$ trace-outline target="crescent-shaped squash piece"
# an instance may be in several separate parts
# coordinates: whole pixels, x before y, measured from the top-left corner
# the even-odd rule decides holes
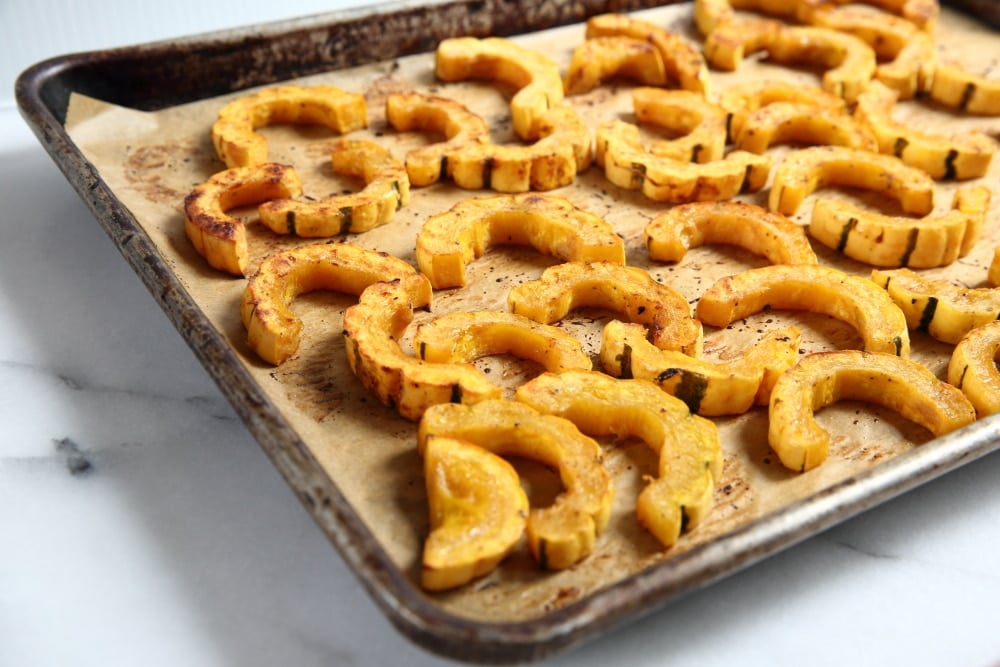
[[[275,232],[309,238],[328,237],[343,233],[360,233],[387,224],[398,210],[409,202],[410,195],[409,180],[405,167],[388,149],[373,141],[340,139],[330,152],[333,173],[361,178],[366,184],[359,192],[342,195],[334,195],[313,200],[279,199],[266,202],[259,207],[260,221]]]
[[[703,163],[719,160],[724,157],[727,140],[727,113],[718,105],[707,100],[699,94],[684,90],[671,90],[648,87],[635,88],[632,93],[633,109],[639,124],[665,129],[677,138],[667,139],[658,138],[650,141],[648,147],[650,153],[683,161]]]
[[[410,150],[406,155],[404,161],[411,187],[423,187],[437,182],[448,175],[448,154],[461,147],[471,144],[490,143],[490,127],[483,118],[456,101],[449,98],[415,92],[404,92],[389,95],[386,100],[386,121],[398,132],[427,131],[443,135],[445,140]]]
[[[644,325],[651,342],[660,348],[678,350],[691,354],[700,352],[702,345],[702,328],[700,323],[691,317],[690,305],[683,296],[668,286],[658,282],[644,269],[605,262],[568,262],[546,268],[539,279],[518,284],[509,291],[507,300],[510,311],[547,324],[557,322],[575,309],[585,307],[603,308],[624,314],[629,320]]]
[[[869,151],[878,151],[878,144],[873,134],[852,116],[841,111],[823,108],[811,103],[776,102],[750,113],[741,125],[741,129],[733,138],[734,149],[760,153],[777,144],[816,145],[834,145]]]
[[[779,64],[817,66],[825,69],[821,79],[823,89],[851,103],[864,90],[875,74],[877,62],[874,50],[861,39],[849,34],[826,28],[810,26],[784,26],[766,47],[770,59]]]
[[[577,95],[596,89],[606,80],[613,78],[626,78],[646,85],[661,86],[666,85],[667,78],[662,57],[656,47],[648,41],[624,35],[607,35],[587,39],[575,48],[564,79],[564,91],[566,95]]]
[[[603,453],[598,443],[584,434],[569,420],[540,412],[526,404],[509,400],[489,400],[472,405],[440,404],[427,409],[418,426],[418,448],[423,449],[431,436],[446,436],[472,442],[500,456],[519,456],[543,463],[557,470],[564,489],[550,506],[530,509],[526,530],[530,550],[542,569],[556,570],[568,568],[592,553],[598,535],[608,523],[613,496],[613,480],[603,464]]]
[[[230,209],[279,198],[300,196],[302,187],[298,174],[292,167],[275,163],[264,163],[251,167],[236,167],[217,172],[193,189],[184,199],[185,232],[194,247],[212,267],[242,277],[246,269],[248,249],[245,224],[241,220],[225,213]]]
[[[655,383],[662,391],[683,401],[693,413],[708,417],[743,414],[756,405],[766,405],[776,378],[796,362],[801,338],[797,329],[792,327],[764,338],[737,356],[719,361],[693,357],[677,351],[658,349],[648,341],[640,325],[612,321],[604,327],[600,355],[602,368],[613,377],[642,379]]]
[[[925,171],[934,179],[964,180],[982,177],[986,174],[997,148],[996,142],[984,133],[972,132],[950,135],[931,134],[913,129],[906,124],[894,121],[892,115],[898,96],[896,92],[878,82],[874,82],[858,98],[854,114],[876,137],[880,152],[898,157],[906,164]]]
[[[426,590],[439,591],[459,587],[494,570],[519,542],[525,531],[529,502],[517,472],[506,460],[477,445],[444,436],[428,437],[423,449],[425,486],[427,493],[430,531],[424,544],[422,560],[421,584]]]
[[[1000,115],[1000,79],[979,75],[960,65],[953,63],[939,62],[936,67],[929,94],[932,99],[944,105],[967,113],[993,116]]]
[[[487,380],[477,368],[469,364],[425,362],[402,351],[399,341],[412,320],[414,309],[430,305],[431,285],[421,273],[387,282],[373,283],[361,293],[358,303],[346,309],[343,318],[343,329],[348,365],[363,387],[375,395],[383,405],[395,408],[401,416],[412,421],[419,420],[428,407],[441,403],[471,403],[502,397],[501,389]]]
[[[518,388],[516,399],[542,412],[567,418],[586,434],[593,436],[635,437],[642,440],[658,454],[659,462],[657,474],[640,493],[636,505],[637,520],[666,547],[674,545],[682,533],[696,528],[712,509],[714,488],[722,472],[723,457],[717,428],[713,422],[691,413],[684,403],[664,393],[652,383],[640,380],[619,380],[595,371],[571,371],[557,374],[545,373]]]
[[[795,83],[779,79],[762,79],[734,84],[720,91],[718,104],[729,114],[728,123],[729,137],[733,138],[742,133],[747,117],[754,112],[771,104],[780,102],[811,105],[818,108],[841,113],[846,112],[847,106],[843,99],[825,91],[820,87],[804,83]]]
[[[993,321],[981,325],[969,331],[956,345],[950,358],[947,373],[948,382],[961,390],[973,405],[980,418],[1000,411],[1000,372],[997,367],[997,358],[1000,353],[1000,322]]]
[[[497,311],[477,311],[449,313],[419,325],[414,333],[413,344],[419,358],[435,362],[471,362],[483,356],[508,354],[537,363],[550,372],[560,372],[575,369],[591,370],[592,361],[577,339],[562,329],[512,313]]]
[[[773,264],[817,264],[817,258],[803,228],[783,215],[759,206],[739,201],[697,202],[675,206],[654,217],[645,227],[646,245],[651,259],[668,262],[680,262],[688,249],[710,243],[736,245],[764,257]]]
[[[831,316],[853,326],[862,338],[865,350],[894,354],[905,357],[909,355],[910,344],[906,318],[893,299],[870,280],[821,265],[773,265],[748,270],[736,275],[724,277],[711,286],[700,299],[695,312],[704,324],[721,327],[765,309],[806,310]]]
[[[502,37],[455,37],[442,40],[435,51],[435,75],[442,81],[450,82],[470,80],[496,80],[517,88],[510,102],[514,131],[524,141],[535,141],[538,137],[537,121],[547,111],[563,102],[563,83],[558,67],[548,56]]]
[[[904,212],[914,215],[926,215],[933,211],[935,186],[933,179],[924,171],[907,165],[895,156],[838,146],[813,146],[788,153],[775,170],[768,199],[769,209],[788,215],[795,214],[805,197],[818,189],[830,186],[849,186],[880,192],[898,201]]]
[[[845,201],[828,199],[817,199],[812,211],[809,234],[819,242],[851,258],[874,266],[891,267],[931,268],[949,265],[968,252],[978,239],[985,220],[990,193],[986,186],[971,186],[956,190],[952,211],[920,218],[886,215],[858,207]]]
[[[271,254],[261,262],[256,272],[249,277],[243,292],[240,307],[241,318],[247,331],[248,344],[263,360],[275,365],[281,364],[297,351],[303,322],[291,311],[290,304],[299,295],[321,289],[332,290],[358,296],[372,283],[400,278],[420,276],[407,262],[387,254],[344,243],[331,244],[313,244]],[[430,293],[425,290],[419,297],[429,303]]]
[[[463,286],[466,281],[466,266],[492,246],[503,244],[529,245],[541,252],[566,261],[607,261],[619,264],[625,264],[624,242],[611,225],[596,215],[577,207],[565,198],[541,193],[483,196],[463,200],[444,213],[434,215],[425,222],[416,239],[416,260],[420,269],[437,289]]]
[[[622,35],[649,42],[655,46],[661,56],[668,78],[678,83],[681,88],[697,93],[707,98],[710,96],[710,74],[700,49],[681,36],[651,22],[636,18],[624,13],[607,13],[592,17],[587,21],[585,31],[586,40],[603,36]]]
[[[906,268],[887,270],[872,270],[871,280],[884,289],[903,313],[910,329],[928,334],[939,341],[956,344],[973,329],[1000,318],[1000,288],[966,288],[943,280],[928,278]]]
[[[866,5],[904,18],[922,30],[932,34],[940,11],[938,0],[860,0],[860,4]],[[822,13],[830,4],[841,5],[856,2],[856,0],[806,0],[802,4],[807,6],[806,10],[814,13]]]
[[[366,101],[362,94],[348,92],[333,86],[302,86],[290,84],[268,87],[233,100],[221,108],[211,130],[211,137],[218,156],[229,168],[257,165],[268,161],[268,143],[266,138],[255,130],[265,126],[279,124],[321,124],[340,134],[345,134],[368,125]]]
[[[828,458],[830,435],[816,421],[814,413],[821,408],[842,400],[854,400],[870,402],[892,409],[904,417],[927,429],[935,436],[940,436],[972,423],[976,418],[975,410],[959,389],[940,380],[926,367],[916,362],[893,355],[852,350],[808,354],[779,378],[772,392],[769,407],[769,443],[785,467],[791,470],[803,472],[819,465]]]

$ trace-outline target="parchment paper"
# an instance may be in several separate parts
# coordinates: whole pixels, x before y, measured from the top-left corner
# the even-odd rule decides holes
[[[300,297],[293,307],[305,324],[300,352],[277,369],[262,362],[247,348],[238,308],[245,280],[210,269],[184,235],[182,201],[191,188],[221,168],[208,134],[218,108],[237,95],[146,113],[75,95],[68,115],[67,130],[115,193],[128,206],[207,317],[231,343],[240,360],[283,413],[403,572],[418,582],[421,547],[428,527],[421,461],[415,449],[415,426],[367,394],[346,366],[341,330],[342,311],[355,297],[321,291]],[[818,418],[835,436],[828,461],[804,475],[785,470],[767,444],[767,409],[758,407],[739,417],[717,419],[725,455],[724,470],[708,520],[666,550],[635,522],[634,503],[644,475],[655,475],[656,461],[649,447],[634,441],[603,443],[616,490],[613,514],[591,557],[563,572],[540,572],[522,545],[492,574],[458,590],[434,597],[447,610],[473,619],[499,622],[528,620],[733,529],[930,440],[929,433],[889,411],[850,401],[825,409]],[[683,294],[692,304],[719,278],[765,262],[751,253],[721,245],[694,248],[676,266],[648,260],[642,227],[666,206],[611,185],[595,164],[571,186],[554,192],[611,222],[626,241],[628,264],[642,267]],[[325,83],[365,94],[371,125],[351,136],[374,138],[403,159],[406,149],[439,139],[417,133],[397,134],[384,120],[386,95],[413,89],[453,97],[490,120],[494,142],[513,142],[508,107],[511,91],[491,82],[442,83],[434,79],[432,54],[306,78],[301,83]],[[558,261],[529,249],[498,246],[471,264],[466,288],[437,291],[431,312],[418,312],[415,323],[444,313],[474,309],[506,310],[506,291]],[[861,346],[855,330],[840,321],[806,312],[772,311],[718,330],[706,326],[706,357],[725,358],[746,349],[764,333],[795,323],[803,333],[802,353]],[[276,126],[263,129],[271,144],[270,159],[293,164],[303,177],[306,194],[315,197],[360,186],[332,175],[328,153],[336,136],[324,127]],[[465,198],[492,193],[462,190],[444,182],[413,191],[411,201],[384,228],[334,239],[392,253],[414,264],[414,237],[426,219]],[[1000,49],[996,33],[945,10],[937,32],[943,56],[961,58],[982,73],[996,72]],[[983,237],[971,254],[949,267],[926,273],[981,287],[994,249],[1000,242],[1000,161],[995,159],[986,181],[995,191]],[[1000,118],[958,116],[923,102],[900,103],[897,114],[924,129],[955,132],[973,128],[1000,135]],[[592,126],[612,116],[633,122],[629,83],[616,80],[591,93],[567,98]],[[777,67],[754,57],[734,73],[712,72],[714,90],[764,76],[818,84],[818,72]],[[516,39],[549,55],[565,70],[574,47],[584,39],[582,24]],[[251,271],[268,252],[318,240],[280,237],[255,224],[253,209],[235,211],[249,222]],[[560,324],[580,337],[593,355],[597,354],[601,327],[613,314],[590,309],[574,313]],[[641,16],[697,42],[688,4],[644,12]],[[915,332],[912,356],[943,378],[951,348]],[[509,389],[538,369],[506,357],[478,362]],[[534,502],[544,502],[558,484],[552,472],[524,461],[516,464],[530,483]],[[814,243],[821,262],[864,276],[871,269]],[[939,183],[935,209],[948,210],[956,183]],[[829,188],[821,193],[871,204],[871,197]],[[812,196],[793,219],[807,224]],[[741,198],[765,205],[767,190]],[[788,147],[776,146],[769,151],[777,164]]]

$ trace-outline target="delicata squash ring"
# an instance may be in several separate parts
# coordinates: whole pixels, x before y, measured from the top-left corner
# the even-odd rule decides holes
[[[531,144],[495,144],[488,142],[471,142],[457,147],[447,155],[446,175],[459,187],[466,189],[489,189],[506,193],[519,193],[531,190],[546,191],[570,185],[578,173],[589,168],[592,158],[592,132],[574,108],[568,105],[560,105],[542,113],[535,123],[538,140]]]
[[[399,209],[408,203],[410,197],[409,180],[404,165],[395,158],[388,149],[372,141],[341,139],[335,144],[331,153],[331,162],[334,173],[362,178],[366,184],[361,191],[344,195],[334,195],[315,200],[277,199],[266,202],[258,208],[261,222],[277,233],[296,235],[302,237],[328,237],[343,233],[361,233],[388,223]]]
[[[411,186],[416,187],[428,186],[446,177],[448,172],[448,155],[456,149],[469,144],[481,144],[490,142],[490,127],[483,118],[452,99],[415,92],[389,94],[386,101],[386,120],[396,130],[402,132],[421,130],[436,132],[444,136],[445,141],[413,149],[406,154],[404,162]]]
[[[770,59],[783,65],[806,64],[827,68],[822,77],[822,87],[827,91],[844,99],[849,103],[855,100],[875,74],[877,62],[874,50],[858,37],[826,28],[807,26],[784,26],[766,48]]]
[[[929,93],[931,98],[949,107],[972,114],[991,115],[1000,115],[1000,80],[978,75],[959,65],[951,63],[937,63]]]
[[[830,436],[815,419],[814,411],[841,400],[857,400],[871,402],[891,409],[928,430],[935,436],[941,436],[973,422],[976,416],[974,408],[958,388],[940,380],[926,367],[916,362],[893,355],[850,350],[809,354],[779,378],[772,392],[769,407],[769,443],[787,469],[803,472],[813,468],[825,461],[829,451]]]
[[[747,54],[766,50],[777,36],[783,25],[780,21],[739,16],[718,25],[706,36],[703,49],[706,60],[715,68],[725,71],[736,71]]]
[[[684,297],[668,286],[658,282],[644,269],[605,262],[570,262],[548,267],[538,280],[521,283],[508,292],[508,306],[511,312],[548,324],[559,321],[576,308],[587,307],[603,308],[622,313],[630,320],[644,325],[653,344],[664,349],[680,350],[690,354],[698,354],[702,346],[702,328],[700,322],[692,318],[690,306]]]
[[[796,362],[801,338],[797,329],[792,327],[768,336],[737,356],[720,361],[693,357],[674,350],[661,350],[648,342],[640,325],[611,321],[604,328],[600,353],[602,368],[612,376],[628,379],[633,378],[651,381],[662,391],[683,401],[693,413],[708,417],[743,414],[755,405],[766,405],[776,378]]]
[[[837,112],[846,112],[846,104],[843,99],[825,91],[816,85],[794,83],[784,80],[764,79],[732,85],[720,91],[719,104],[729,115],[727,122],[729,137],[733,138],[740,134],[748,116],[752,113],[768,105],[779,102],[809,104],[815,107]]]
[[[724,243],[738,246],[764,257],[774,264],[817,264],[817,258],[803,228],[783,215],[752,204],[738,201],[698,202],[674,206],[653,218],[645,227],[646,245],[651,259],[668,262],[680,262],[688,249],[708,243]]]
[[[549,507],[530,509],[526,530],[530,550],[542,569],[556,570],[568,568],[592,552],[598,535],[605,527],[609,518],[613,495],[613,480],[603,465],[601,448],[595,440],[585,435],[569,420],[540,412],[526,404],[507,400],[489,400],[474,405],[440,404],[427,409],[418,426],[418,446],[422,451],[430,437],[445,436],[470,441],[500,456],[520,456],[538,461],[557,470],[564,489]]]
[[[788,215],[794,214],[806,197],[818,189],[833,185],[857,187],[882,192],[898,201],[904,212],[914,215],[926,215],[933,211],[935,186],[933,179],[924,171],[907,165],[894,156],[838,146],[813,146],[788,153],[775,170],[768,199],[769,209]]]
[[[421,273],[386,282],[373,283],[362,292],[357,303],[346,310],[343,317],[346,356],[349,366],[364,387],[375,395],[383,404],[396,409],[401,416],[412,421],[418,420],[429,406],[441,403],[472,403],[501,397],[501,389],[487,380],[481,372],[472,365],[425,362],[403,352],[399,341],[413,317],[414,308],[425,307],[430,303],[431,285]]]
[[[424,543],[420,584],[427,590],[438,591],[455,588],[491,572],[512,551],[524,534],[529,507],[529,502],[516,471],[506,460],[475,444],[443,436],[430,436],[423,447],[425,485],[427,493],[430,531]]]
[[[292,167],[275,163],[265,163],[250,167],[236,167],[217,172],[192,190],[185,199],[184,204],[186,234],[198,253],[202,255],[212,267],[241,277],[246,270],[248,247],[245,225],[240,219],[225,214],[227,210],[276,198],[300,196],[302,187],[298,174]]]
[[[585,36],[588,40],[596,37],[618,35],[631,37],[649,42],[654,45],[659,52],[669,79],[677,82],[682,89],[695,92],[707,98],[710,96],[710,76],[707,66],[699,48],[688,42],[684,38],[650,22],[635,18],[623,13],[608,13],[592,17],[586,22]]]
[[[639,380],[617,380],[594,371],[573,371],[557,374],[545,373],[518,388],[516,399],[542,412],[567,418],[586,434],[594,436],[638,437],[659,455],[658,473],[640,493],[636,505],[637,520],[666,547],[674,545],[681,533],[696,528],[713,506],[713,491],[722,472],[723,458],[717,429],[714,423],[691,413],[686,405],[661,391],[652,383]]]
[[[466,279],[466,265],[481,255],[492,245],[505,244],[530,245],[541,252],[568,261],[606,261],[625,264],[624,242],[611,225],[599,217],[575,206],[567,199],[553,195],[530,193],[529,194],[484,196],[463,200],[444,213],[433,216],[426,221],[417,236],[415,253],[418,266],[436,289],[464,286]]]
[[[263,89],[235,100],[222,107],[211,131],[212,140],[219,158],[229,167],[252,166],[268,161],[268,143],[264,136],[255,131],[261,127],[280,123],[321,124],[342,135],[367,126],[367,110],[364,95],[346,92],[333,86],[313,86],[281,85]]]
[[[996,361],[1000,348],[1000,322],[993,321],[974,328],[965,335],[954,348],[947,371],[948,382],[961,390],[973,405],[980,418],[1000,411],[1000,372],[997,367]]]
[[[884,11],[901,16],[926,32],[932,32],[940,11],[938,0],[861,0],[861,4],[866,4]],[[805,4],[818,13],[822,12],[825,5],[832,4],[846,4],[857,0],[806,0]]]
[[[596,140],[596,160],[604,169],[606,178],[613,184],[628,190],[638,190],[650,200],[677,204],[695,201],[715,201],[731,198],[743,191],[756,191],[764,186],[770,173],[770,157],[742,151],[731,152],[722,159],[704,163],[693,163],[653,154],[642,144],[638,126],[618,120],[612,120],[598,126]]]
[[[733,138],[734,149],[761,154],[774,145],[788,143],[822,145],[837,145],[867,151],[878,151],[878,145],[872,133],[852,116],[844,112],[820,107],[810,103],[776,102],[750,113]]]
[[[956,344],[968,333],[981,325],[1000,319],[1000,288],[966,288],[941,280],[927,278],[909,269],[902,268],[890,270],[872,270],[871,280],[884,289],[903,313],[910,329],[928,334],[937,340],[947,343]]]
[[[857,207],[845,201],[817,198],[812,211],[809,234],[821,243],[851,258],[875,266],[894,267],[931,268],[949,265],[969,252],[978,239],[985,220],[990,191],[984,186],[973,186],[956,190],[952,211],[919,218],[886,215]]]
[[[256,272],[249,277],[240,303],[240,315],[248,334],[248,344],[260,357],[269,363],[279,365],[297,351],[303,324],[290,308],[291,302],[299,295],[320,289],[334,290],[356,296],[373,283],[407,276],[415,277],[419,275],[414,268],[404,261],[390,255],[345,243],[325,243],[308,245],[270,255],[262,261]],[[430,299],[429,289],[418,295],[421,301]]]
[[[575,369],[591,370],[591,359],[577,339],[562,329],[512,313],[496,311],[452,312],[419,325],[414,333],[413,344],[419,358],[435,362],[471,362],[483,356],[509,354],[538,363],[549,372],[560,372]]]
[[[819,265],[774,265],[752,269],[720,279],[701,296],[695,312],[703,323],[722,328],[733,322],[765,309],[797,309],[826,314],[852,325],[861,336],[865,350],[908,356],[910,345],[906,318],[894,301],[869,279],[848,274],[833,268]]]
[[[703,163],[718,160],[724,157],[727,135],[726,125],[727,115],[725,110],[696,93],[684,90],[668,90],[650,87],[640,87],[632,91],[633,110],[640,125],[652,125],[682,135],[674,139],[656,139],[649,142],[650,153],[683,161]]]
[[[590,38],[575,48],[564,79],[564,91],[566,95],[582,94],[597,88],[607,79],[621,77],[631,79],[647,85],[658,86],[666,85],[667,79],[662,57],[656,47],[648,41],[623,35],[610,35]]]
[[[472,37],[446,38],[438,44],[435,54],[435,74],[441,81],[452,82],[473,79],[499,80],[518,89],[510,101],[514,131],[524,141],[535,141],[538,137],[537,120],[548,110],[563,102],[563,84],[559,69],[553,61],[543,54],[501,37],[476,38]]]
[[[987,135],[976,132],[970,132],[948,136],[930,134],[913,129],[905,124],[894,121],[891,115],[899,94],[876,80],[858,98],[854,116],[871,130],[877,141],[880,152],[898,157],[906,164],[925,171],[934,179],[962,180],[984,177],[997,149],[996,142]]]

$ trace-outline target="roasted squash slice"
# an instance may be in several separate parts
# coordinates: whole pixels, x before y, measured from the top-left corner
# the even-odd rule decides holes
[[[719,104],[729,115],[728,123],[729,135],[731,139],[742,133],[747,117],[754,112],[771,104],[781,102],[804,104],[836,112],[845,112],[847,107],[843,99],[825,91],[817,86],[806,84],[797,84],[782,80],[763,79],[732,85],[720,91]]]
[[[816,199],[808,233],[819,242],[849,257],[873,266],[892,267],[931,268],[949,265],[969,252],[979,237],[986,215],[989,190],[983,185],[956,190],[953,209],[945,213],[918,218],[886,215],[858,207],[845,201],[828,199]],[[970,202],[980,202],[975,207]]]
[[[298,174],[292,167],[275,163],[264,163],[251,167],[236,167],[217,172],[193,189],[184,200],[185,232],[195,249],[212,267],[237,276],[243,276],[247,265],[248,244],[244,221],[225,213],[230,209],[280,198],[299,196],[303,190]]]
[[[782,215],[752,204],[738,201],[721,202],[698,202],[675,206],[654,217],[645,228],[646,245],[651,259],[675,263],[682,260],[687,250],[708,243],[718,243],[736,245],[764,257],[774,264],[817,264],[817,258],[803,228]]]
[[[639,380],[617,380],[594,371],[572,371],[558,374],[545,373],[518,388],[516,399],[540,411],[568,419],[586,434],[594,436],[636,437],[642,440],[659,455],[658,475],[641,491],[636,504],[637,520],[666,547],[674,545],[682,533],[696,528],[712,508],[714,487],[722,472],[723,458],[717,429],[714,423],[691,413],[685,404],[661,391],[652,383]]]
[[[638,126],[619,120],[612,120],[598,126],[596,141],[596,160],[603,167],[606,178],[612,183],[627,190],[638,190],[651,200],[676,204],[697,201],[716,201],[731,198],[743,191],[757,191],[765,185],[770,173],[770,157],[742,151],[731,152],[722,159],[704,163],[693,163],[653,154],[642,144]]]
[[[811,2],[800,2],[792,3],[785,0],[695,0],[693,8],[694,18],[697,28],[703,35],[708,36],[713,30],[738,18],[734,10],[742,10],[779,18],[785,21],[800,22],[808,22],[815,9]]]
[[[1000,319],[1000,288],[966,288],[942,280],[927,278],[909,269],[902,268],[890,270],[872,270],[871,279],[885,290],[903,313],[910,329],[925,333],[942,342],[956,344],[968,333],[981,325]]]
[[[574,108],[568,105],[560,105],[544,112],[534,121],[538,140],[531,144],[468,143],[449,152],[446,168],[447,176],[459,187],[472,190],[487,189],[505,193],[519,193],[531,190],[546,191],[570,185],[579,173],[589,168],[592,160],[592,132]]]
[[[420,269],[437,289],[463,286],[466,281],[466,265],[481,255],[492,245],[507,244],[530,245],[541,252],[568,261],[606,261],[625,264],[624,242],[611,225],[599,217],[575,206],[567,199],[553,195],[531,193],[529,194],[484,196],[463,200],[446,212],[433,216],[426,221],[416,238],[416,259]]]
[[[268,161],[268,140],[255,130],[265,126],[286,123],[299,124],[321,124],[342,135],[368,126],[367,111],[364,95],[347,92],[332,86],[279,85],[263,89],[238,98],[222,107],[211,131],[212,140],[218,156],[228,167],[254,166]]]
[[[430,531],[424,544],[422,560],[421,585],[427,590],[438,591],[456,588],[493,571],[523,537],[529,508],[529,502],[517,472],[509,462],[479,446],[450,437],[432,436],[427,439],[423,449],[425,482],[428,501]]]
[[[856,400],[874,403],[891,409],[928,430],[935,436],[941,436],[975,421],[975,410],[960,390],[937,378],[929,369],[919,363],[893,355],[852,350],[808,354],[779,378],[772,392],[769,407],[769,442],[784,466],[793,471],[804,472],[817,466],[828,458],[830,437],[814,418],[815,411],[841,400]]]
[[[502,390],[487,380],[473,365],[425,362],[403,352],[399,341],[413,317],[413,309],[427,306],[430,301],[430,284],[421,273],[388,282],[373,283],[362,292],[357,303],[346,310],[343,317],[346,356],[349,366],[364,388],[376,396],[383,405],[395,408],[401,416],[412,421],[419,420],[428,407],[440,403],[472,403],[501,397]]]
[[[724,360],[714,360],[686,355],[681,352],[656,348],[647,340],[641,325],[612,321],[604,327],[600,356],[603,370],[613,376],[628,379],[633,378],[651,381],[663,391],[683,401],[693,413],[708,417],[743,414],[756,405],[766,405],[776,378],[796,362],[801,338],[797,329],[793,327],[771,334],[735,356]]]
[[[564,79],[564,91],[566,95],[577,95],[596,89],[606,80],[614,78],[624,78],[653,86],[667,85],[667,77],[662,57],[656,47],[646,40],[624,35],[608,35],[587,39],[575,48]]]
[[[935,69],[929,96],[934,100],[954,109],[972,114],[996,116],[1000,114],[1000,79],[978,75],[963,66],[953,63],[939,62]]]
[[[987,282],[990,286],[995,287],[1000,286],[1000,247],[996,247],[993,254],[987,274]]]
[[[780,21],[739,16],[716,26],[705,38],[703,50],[706,61],[714,68],[724,71],[736,71],[745,57],[750,54],[767,50],[778,36],[784,24]]]
[[[924,171],[907,165],[894,156],[838,146],[813,146],[788,153],[775,170],[768,199],[769,209],[788,215],[794,214],[806,197],[818,189],[830,186],[850,186],[881,192],[899,202],[904,212],[914,215],[927,215],[933,210],[935,186],[933,179]]]
[[[386,100],[386,121],[399,132],[428,131],[443,135],[444,141],[413,149],[406,154],[404,162],[411,187],[427,187],[448,175],[448,155],[458,148],[471,144],[482,144],[490,142],[490,128],[485,120],[456,101],[449,98],[415,92],[389,94]]]
[[[947,136],[931,134],[913,129],[906,124],[894,121],[892,115],[898,96],[896,92],[878,82],[873,82],[858,98],[854,116],[867,127],[877,139],[880,152],[896,156],[909,165],[925,171],[934,179],[963,180],[985,176],[997,148],[996,142],[987,135],[975,131]]]
[[[365,185],[361,191],[344,195],[334,195],[313,200],[277,199],[266,202],[259,207],[260,221],[274,232],[312,238],[336,236],[341,233],[361,233],[388,223],[397,211],[409,202],[410,195],[409,180],[405,167],[388,149],[373,141],[340,139],[330,152],[333,173],[364,179]]]
[[[670,82],[676,81],[680,88],[700,94],[706,98],[710,97],[710,74],[700,49],[680,35],[647,21],[633,17],[623,13],[608,13],[592,17],[586,22],[585,35],[588,40],[596,37],[617,35],[626,36],[649,42],[655,46],[660,54]]]
[[[248,344],[263,360],[275,365],[281,364],[297,351],[303,322],[290,310],[290,303],[299,295],[320,289],[333,290],[357,296],[372,283],[406,277],[416,278],[420,276],[411,265],[393,256],[346,243],[308,245],[272,254],[263,260],[255,273],[249,277],[240,304],[241,318],[247,331]],[[417,296],[421,302],[429,303],[430,291],[426,286]]]
[[[768,55],[773,62],[785,65],[807,65],[826,68],[821,78],[823,89],[851,103],[863,91],[875,74],[877,61],[874,50],[859,37],[826,28],[809,26],[787,26],[782,28],[766,48]]]
[[[577,339],[562,329],[512,313],[496,311],[452,312],[421,324],[414,333],[413,344],[419,358],[435,362],[471,362],[483,356],[508,354],[537,363],[550,372],[560,372],[575,369],[591,370],[591,359]]]
[[[725,110],[696,93],[684,90],[668,90],[660,88],[640,87],[632,91],[633,110],[640,125],[653,126],[664,129],[676,135],[673,139],[652,139],[647,146],[650,153],[683,161],[705,163],[724,158],[727,136],[726,124],[727,116]]]
[[[857,36],[873,48],[880,63],[877,65],[874,78],[897,92],[902,99],[909,99],[926,90],[932,78],[937,56],[935,40],[929,33],[921,31],[913,22],[881,10],[863,7],[826,7],[812,14],[811,24],[836,30]]]
[[[750,113],[733,139],[734,148],[760,154],[776,144],[836,145],[867,151],[878,151],[878,144],[872,132],[849,114],[839,111],[823,108],[810,103],[776,102]]]
[[[552,570],[566,569],[593,552],[597,536],[605,527],[609,518],[613,495],[613,480],[603,465],[603,454],[597,442],[584,434],[569,420],[540,412],[526,404],[507,400],[489,400],[474,405],[442,404],[429,407],[420,421],[418,431],[418,446],[422,451],[430,437],[445,436],[470,441],[500,456],[519,456],[538,461],[557,470],[564,489],[550,506],[530,509],[526,529],[529,548],[541,568]]]
[[[1000,353],[1000,322],[992,321],[974,328],[961,339],[955,347],[949,362],[947,373],[948,382],[961,390],[975,408],[977,416],[983,417],[1000,411],[1000,372],[997,367],[997,358]]]
[[[894,301],[868,279],[848,274],[834,268],[817,265],[773,265],[748,270],[719,280],[701,296],[695,312],[703,323],[718,327],[724,327],[735,321],[766,309],[806,310],[825,314],[852,325],[862,338],[865,351],[884,352],[905,357],[909,355],[910,344],[906,318]]]
[[[699,322],[691,317],[690,306],[685,298],[667,285],[658,282],[644,269],[605,262],[569,262],[548,267],[539,279],[518,284],[508,292],[508,306],[511,312],[548,324],[559,321],[575,309],[585,307],[603,308],[624,314],[629,320],[645,325],[650,342],[663,349],[680,350],[693,355],[700,352],[702,344],[702,328]]]
[[[940,11],[938,0],[861,0],[860,4],[867,5],[902,17],[909,21],[922,30],[932,34]],[[825,6],[831,4],[841,5],[854,2],[857,0],[805,0],[804,4],[810,8],[806,11],[822,12]]]
[[[442,40],[435,51],[435,73],[438,79],[447,82],[463,81],[473,79],[497,80],[517,88],[510,102],[514,131],[524,141],[533,141],[539,138],[537,121],[547,111],[563,102],[563,83],[558,67],[548,56],[502,37],[456,37]]]

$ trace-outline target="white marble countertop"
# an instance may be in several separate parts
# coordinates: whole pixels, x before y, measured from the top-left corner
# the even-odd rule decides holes
[[[0,447],[0,666],[159,665],[425,666],[451,664],[418,649],[394,630],[374,606],[21,119],[10,96],[14,72],[5,72],[8,95],[0,104]],[[603,638],[541,664],[579,667],[661,665],[1000,665],[1000,455],[990,455]],[[224,2],[200,22],[194,1],[170,3],[171,11],[151,22],[122,1],[100,3],[118,22],[75,24],[70,10],[16,0],[0,6],[0,42],[32,45],[17,69],[44,56],[290,16],[260,2],[242,2],[243,14],[227,14]],[[319,11],[331,3],[302,3],[296,14]]]

